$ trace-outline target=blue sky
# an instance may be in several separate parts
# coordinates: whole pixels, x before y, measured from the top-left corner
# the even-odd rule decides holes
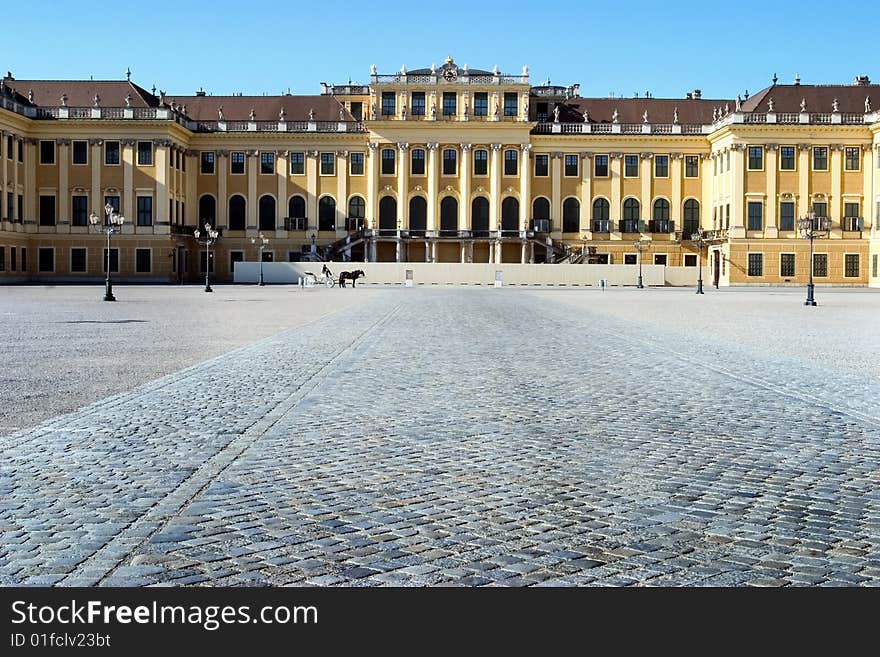
[[[192,93],[200,87],[213,94],[283,92],[318,94],[320,82],[366,82],[373,62],[384,73],[442,63],[447,54],[473,68],[491,69],[496,63],[504,73],[517,73],[528,63],[533,85],[549,77],[554,84],[580,83],[582,96],[641,95],[648,89],[657,97],[682,97],[687,90],[701,88],[705,97],[729,97],[767,87],[774,72],[788,84],[799,71],[803,83],[849,83],[857,73],[880,83],[880,54],[874,32],[880,21],[880,2],[775,1],[683,2],[629,0],[625,2],[427,2],[314,0],[310,2],[215,1],[210,3],[165,2],[109,3],[86,0],[41,3],[10,0],[3,9],[5,27],[0,45],[0,67],[21,79],[122,79],[130,66],[133,80],[148,89],[154,84],[170,94]]]

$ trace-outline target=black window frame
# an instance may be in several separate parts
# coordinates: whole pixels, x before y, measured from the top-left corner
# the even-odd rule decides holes
[[[53,194],[41,194],[38,196],[39,226],[56,226],[58,209],[57,204],[57,197]]]
[[[442,106],[442,116],[455,116],[457,113],[457,94],[453,91],[444,91],[441,98]]]
[[[56,145],[55,140],[39,140],[39,165],[56,165]]]
[[[503,176],[514,176],[518,175],[519,169],[519,162],[518,151],[511,149],[505,149],[503,156],[504,163],[503,166]]]
[[[135,249],[135,273],[152,273],[152,249],[140,247]],[[142,269],[142,258],[146,253],[146,259],[147,269]]]
[[[84,247],[72,247],[70,250],[70,273],[87,273],[88,267],[88,249]]]
[[[748,146],[747,155],[747,169],[750,171],[762,171],[764,168],[764,150],[763,146],[757,145]]]
[[[244,151],[232,151],[230,154],[230,175],[244,175],[246,172],[246,157]]]
[[[579,156],[576,154],[565,154],[563,157],[563,161],[564,177],[579,177]]]
[[[515,92],[505,92],[503,98],[503,115],[509,117],[515,117],[518,113],[518,94]]]
[[[414,116],[425,116],[426,112],[426,95],[424,91],[413,92],[411,96],[411,114]]]
[[[654,156],[653,160],[654,162],[654,178],[669,178],[669,156],[664,154],[659,154]]]
[[[84,165],[88,165],[88,142],[85,140],[73,140],[71,147],[71,164],[77,166]],[[81,149],[79,155],[83,156],[78,158],[78,150]]]
[[[104,164],[107,166],[116,166],[121,164],[121,144],[119,141],[112,140],[104,142]]]
[[[535,169],[534,173],[535,177],[549,177],[549,155],[544,153],[535,154],[534,158],[535,162]]]
[[[794,201],[780,201],[779,218],[779,230],[791,231],[795,230],[795,225],[796,205]]]
[[[381,116],[394,116],[396,113],[396,92],[390,91],[383,91],[381,97]]]
[[[639,156],[637,155],[627,154],[629,155],[624,155],[624,178],[639,178]],[[629,173],[634,168],[635,173]]]
[[[763,202],[757,201],[747,201],[747,230],[756,231],[764,230],[764,223]]]
[[[149,226],[153,225],[153,200],[152,196],[136,196],[136,226]]]
[[[828,253],[813,253],[813,277],[820,277],[824,278],[828,276]]]
[[[780,171],[795,171],[797,164],[797,155],[795,146],[780,146],[780,154],[779,158],[780,166],[779,165]]]
[[[488,176],[488,164],[489,158],[487,149],[474,149],[474,176]]]
[[[271,175],[275,174],[275,151],[260,151],[260,175]]]
[[[153,166],[154,162],[153,151],[153,143],[149,141],[137,141],[137,166]]]
[[[38,247],[38,273],[51,273],[55,272],[55,247],[42,247]],[[46,260],[44,259],[44,255],[51,255],[51,269],[46,266]]]
[[[795,276],[796,266],[796,253],[780,253],[779,270],[779,274],[780,278],[790,278]]]
[[[456,150],[451,148],[444,148],[442,154],[442,175],[447,176],[453,176],[457,175],[458,154]]]
[[[747,258],[747,277],[763,277],[763,252],[749,252]]]
[[[844,278],[858,278],[860,275],[860,254],[856,253],[844,253]]]
[[[349,175],[356,176],[360,176],[364,175],[365,160],[365,156],[363,152],[353,152],[350,154],[349,165]]]
[[[410,151],[410,175],[415,176],[425,176],[426,167],[425,163],[426,157],[425,149],[415,148]]]
[[[488,92],[474,92],[474,116],[488,116],[488,110],[489,106],[488,99]]]
[[[305,152],[291,152],[289,165],[290,175],[305,175]]]
[[[699,178],[699,155],[685,155],[685,167],[684,178]]]
[[[320,175],[325,176],[335,176],[336,172],[336,156],[334,152],[322,152],[319,154],[320,162]]]
[[[609,177],[609,156],[604,154],[594,155],[593,171],[594,177],[601,178]]]
[[[844,171],[860,171],[861,151],[859,147],[846,147],[844,153]],[[854,164],[854,167],[849,165]]]
[[[813,149],[813,171],[828,171],[828,148],[823,146],[815,146]],[[818,166],[818,163],[824,163],[824,166]]]
[[[200,175],[214,175],[216,172],[216,156],[215,151],[200,151]]]
[[[71,225],[76,226],[88,226],[88,218],[89,214],[88,203],[88,196],[84,195],[72,195],[71,200]]]
[[[396,171],[396,154],[393,148],[382,148],[380,155],[381,164],[380,169],[380,175],[394,175]]]

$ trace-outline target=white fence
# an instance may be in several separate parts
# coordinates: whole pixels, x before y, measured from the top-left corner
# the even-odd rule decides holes
[[[494,286],[497,272],[501,271],[502,285],[531,285],[598,286],[600,279],[606,279],[609,286],[636,286],[639,270],[637,265],[559,264],[495,264],[329,262],[328,266],[336,277],[343,270],[363,270],[366,276],[358,280],[358,284],[405,284],[408,270],[412,272],[413,285],[441,285],[445,284]],[[697,267],[671,267],[660,265],[642,265],[643,282],[644,286],[683,286],[696,285]],[[298,284],[301,277],[310,271],[320,277],[322,263],[307,262],[291,263],[263,263],[263,279],[266,284]],[[259,262],[236,262],[234,272],[234,283],[258,283],[260,267]],[[704,282],[709,272],[704,268]]]

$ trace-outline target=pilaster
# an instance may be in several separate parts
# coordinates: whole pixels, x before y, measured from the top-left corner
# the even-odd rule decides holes
[[[500,212],[501,174],[501,154],[502,144],[495,143],[490,145],[490,190],[489,209],[490,213],[489,220],[489,231],[497,231],[499,226]]]
[[[777,210],[778,206],[777,183],[777,171],[778,145],[774,143],[769,143],[765,145],[765,156],[764,161],[766,188],[765,221],[764,238],[774,238],[778,237],[778,225]]]
[[[123,171],[123,185],[122,212],[125,217],[131,219],[135,218],[133,182],[134,147],[136,142],[132,139],[121,140],[120,146],[122,151],[121,155]]]
[[[438,161],[439,144],[435,142],[426,144],[427,155],[428,159],[427,193],[428,197],[427,202],[427,213],[426,220],[427,230],[432,231],[437,230],[438,188]]]
[[[461,232],[469,229],[470,223],[469,219],[471,186],[470,172],[471,143],[461,143],[460,171],[460,191],[459,218],[458,227]],[[462,250],[462,258],[464,258],[464,251]]]

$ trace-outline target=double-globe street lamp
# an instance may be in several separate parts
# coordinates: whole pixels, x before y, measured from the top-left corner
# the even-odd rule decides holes
[[[107,203],[104,208],[106,219],[102,226],[100,217],[95,212],[90,213],[89,220],[90,224],[95,228],[98,233],[104,233],[107,237],[105,294],[103,298],[104,301],[117,301],[112,292],[112,288],[110,260],[111,249],[110,248],[112,234],[120,232],[125,221],[125,217],[117,212],[111,204]]]
[[[642,252],[647,250],[651,247],[651,242],[650,238],[642,239],[640,239],[633,242],[633,247],[637,254],[639,269],[637,285],[638,289],[644,289],[642,273]]]
[[[251,239],[251,243],[259,246],[259,262],[260,266],[259,273],[259,286],[264,286],[263,269],[263,252],[270,240],[264,236],[261,231],[256,238],[252,237]]]
[[[692,233],[691,240],[697,247],[698,251],[698,278],[696,294],[704,294],[702,276],[702,249],[703,245],[707,240],[702,228],[698,228],[696,232]]]
[[[205,274],[205,292],[213,292],[210,283],[210,246],[213,245],[219,236],[219,231],[212,229],[212,225],[208,222],[203,222],[205,236],[203,240],[200,237],[202,233],[198,228],[193,231],[193,235],[199,245],[205,246],[206,251]]]
[[[830,226],[830,220],[826,217],[817,217],[814,211],[811,209],[806,216],[798,219],[797,226],[800,233],[803,238],[809,239],[810,247],[809,270],[809,280],[807,288],[807,295],[804,305],[809,306],[816,306],[817,304],[814,298],[813,270],[814,266],[813,242],[814,238],[819,238],[824,237]]]

